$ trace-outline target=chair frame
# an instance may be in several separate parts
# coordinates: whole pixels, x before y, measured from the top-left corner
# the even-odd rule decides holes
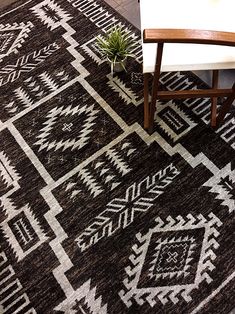
[[[214,128],[219,126],[222,122],[225,116],[230,109],[235,98],[235,81],[231,89],[226,89],[218,88],[219,72],[217,69],[213,70],[212,81],[212,87],[208,89],[173,91],[163,91],[159,90],[159,83],[164,43],[178,43],[201,44],[235,46],[235,33],[205,30],[181,29],[145,29],[143,35],[143,43],[157,43],[157,53],[151,93],[151,101],[149,104],[149,81],[151,73],[144,73],[144,128],[149,130],[150,135],[153,131],[154,121],[154,116],[156,108],[156,101],[159,100],[196,98],[211,98],[211,126]],[[218,114],[217,113],[217,101],[218,97],[226,97],[222,105]]]

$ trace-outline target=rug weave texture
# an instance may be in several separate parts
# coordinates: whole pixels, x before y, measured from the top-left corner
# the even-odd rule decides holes
[[[209,128],[210,100],[206,99],[162,102],[158,103],[153,135],[149,135],[143,128],[143,79],[141,71],[142,56],[140,44],[135,48],[135,59],[128,59],[127,72],[112,76],[109,65],[103,60],[95,47],[95,36],[106,33],[113,25],[119,24],[130,29],[130,37],[140,43],[139,31],[129,24],[111,8],[99,0],[30,0],[18,2],[0,14],[0,313],[39,314],[63,313],[110,314],[152,314],[191,313],[226,314],[235,307],[235,138],[234,108],[226,117],[224,124],[216,131]],[[188,72],[162,73],[161,83],[165,90],[207,88],[196,76]]]

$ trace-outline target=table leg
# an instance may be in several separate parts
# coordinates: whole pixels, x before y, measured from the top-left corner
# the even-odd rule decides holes
[[[149,109],[150,111],[149,104],[149,73],[144,73],[144,128],[147,129],[149,128]]]
[[[216,127],[216,123],[217,105],[217,97],[211,97],[211,127]],[[212,87],[213,89],[217,89],[218,88],[219,72],[218,70],[213,70],[212,77]]]

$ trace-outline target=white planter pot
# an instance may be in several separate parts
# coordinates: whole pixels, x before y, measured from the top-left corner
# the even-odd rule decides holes
[[[108,60],[110,64],[111,68],[111,73],[113,68],[113,72],[120,72],[124,71],[126,66],[127,60],[127,58],[126,58],[121,62],[115,62],[115,65],[112,61]],[[113,63],[113,67],[112,65]],[[124,64],[124,68],[123,66]]]

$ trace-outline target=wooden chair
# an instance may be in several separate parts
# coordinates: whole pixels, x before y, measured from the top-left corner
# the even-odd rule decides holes
[[[211,126],[216,127],[221,124],[226,114],[230,109],[235,98],[235,76],[233,86],[229,89],[219,88],[218,86],[220,69],[235,69],[235,21],[234,17],[235,7],[235,0],[199,0],[195,1],[185,0],[140,0],[141,27],[142,31],[143,53],[144,93],[144,126],[151,134],[153,131],[155,110],[156,110],[156,100],[196,98],[204,98],[209,97],[211,100]],[[185,71],[188,70],[212,70],[212,88],[200,90],[164,91],[159,90],[159,80],[161,71]],[[226,97],[218,114],[217,113],[217,97]],[[149,78],[153,72],[152,90],[151,93],[151,101],[149,104]]]

